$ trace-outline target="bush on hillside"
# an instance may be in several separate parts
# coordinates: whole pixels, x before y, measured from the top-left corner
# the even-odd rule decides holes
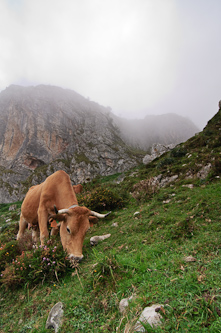
[[[188,151],[184,148],[183,147],[179,147],[179,146],[171,150],[170,155],[172,157],[182,157],[186,155]]]
[[[143,180],[133,186],[132,194],[133,198],[137,200],[138,202],[151,199],[154,194],[158,191],[158,184],[155,180],[154,182],[152,177],[147,179]]]
[[[19,246],[18,242],[14,241],[11,241],[7,243],[0,246],[0,272],[5,269],[6,264],[11,262],[14,257],[19,253]]]
[[[124,206],[124,201],[122,197],[115,191],[104,187],[98,187],[98,188],[86,194],[82,194],[78,195],[78,201],[80,205],[84,205],[92,210],[97,210],[97,211],[121,208]]]
[[[49,282],[57,281],[60,276],[70,269],[71,264],[67,256],[67,254],[63,249],[61,243],[53,241],[50,241],[47,245],[43,246],[39,245],[34,248],[30,251],[24,251],[23,250],[21,254],[19,250],[19,245],[15,246],[10,244],[9,243],[2,248],[0,252],[1,258],[7,257],[8,259],[10,245],[17,249],[13,253],[14,257],[12,260],[12,249],[10,255],[11,261],[5,260],[5,266],[1,273],[0,279],[0,283],[7,288],[16,288],[23,285],[28,283],[35,284],[46,281]],[[9,251],[5,252],[6,247]]]

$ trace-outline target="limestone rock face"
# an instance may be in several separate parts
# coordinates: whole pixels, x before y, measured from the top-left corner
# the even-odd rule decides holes
[[[89,181],[98,175],[108,175],[127,170],[135,166],[141,161],[141,157],[132,155],[129,148],[121,139],[117,129],[109,115],[110,111],[96,103],[88,100],[73,91],[51,86],[24,87],[12,85],[0,93],[0,202],[11,202],[23,199],[26,191],[22,183],[30,176],[30,185],[34,185],[44,181],[46,177],[61,168],[68,173],[74,183]],[[37,172],[41,166],[44,171]]]

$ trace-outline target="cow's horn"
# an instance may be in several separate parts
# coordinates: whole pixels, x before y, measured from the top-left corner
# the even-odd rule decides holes
[[[56,205],[54,205],[55,214],[58,214],[58,211]]]
[[[66,214],[64,213],[68,214],[69,213],[69,209],[60,209],[59,211],[58,209],[58,214]]]
[[[104,218],[110,214],[111,212],[111,211],[105,214],[101,214],[93,211],[90,211],[90,214],[95,216],[99,218]]]

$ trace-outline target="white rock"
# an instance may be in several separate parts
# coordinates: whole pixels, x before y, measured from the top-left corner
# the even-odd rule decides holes
[[[145,329],[141,323],[141,322],[146,323],[148,323],[152,326],[150,327],[158,326],[161,324],[161,320],[162,316],[161,317],[160,313],[155,311],[158,307],[159,308],[164,306],[159,304],[155,304],[150,307],[146,307],[141,314],[141,315],[134,328],[134,332],[145,332]]]
[[[191,256],[188,256],[183,259],[187,262],[195,262],[196,260],[197,259]]]
[[[136,216],[140,214],[139,210],[138,212],[137,210],[134,214],[134,216]]]
[[[46,328],[52,328],[56,331],[54,332],[57,333],[62,322],[63,312],[63,306],[62,302],[57,302],[53,307],[50,312],[46,322]]]
[[[171,200],[169,198],[168,200],[164,200],[163,203],[164,204],[166,204],[170,202]]]
[[[93,245],[97,245],[98,243],[99,242],[104,240],[110,237],[112,235],[110,234],[105,234],[107,235],[98,236],[94,236],[90,238],[90,244]]]
[[[201,179],[205,179],[208,175],[212,167],[211,163],[208,164],[201,168],[201,170],[197,173],[197,177]]]
[[[148,154],[144,156],[143,160],[143,164],[145,164],[145,165],[150,163],[154,158],[154,157]]]
[[[119,310],[122,314],[126,309],[126,308],[129,304],[129,301],[132,300],[133,296],[133,295],[127,298],[122,299],[119,304]]]
[[[187,185],[182,185],[182,187],[186,187],[191,189],[195,186],[192,184],[185,184]]]

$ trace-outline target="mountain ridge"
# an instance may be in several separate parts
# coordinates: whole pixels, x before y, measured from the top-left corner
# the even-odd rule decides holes
[[[122,132],[120,123],[109,107],[105,108],[97,103],[89,100],[72,90],[43,85],[26,87],[12,85],[0,93],[0,157],[1,179],[0,202],[7,202],[19,200],[23,197],[24,188],[22,181],[34,185],[44,180],[46,176],[59,169],[67,171],[75,183],[90,181],[98,175],[104,176],[123,172],[132,168],[141,163],[146,151],[150,148],[151,142],[142,145],[139,138],[134,142]],[[171,142],[171,135],[167,140],[161,128],[152,141],[166,144]],[[176,133],[173,143],[179,143],[184,138],[177,139],[181,129],[173,128]]]

